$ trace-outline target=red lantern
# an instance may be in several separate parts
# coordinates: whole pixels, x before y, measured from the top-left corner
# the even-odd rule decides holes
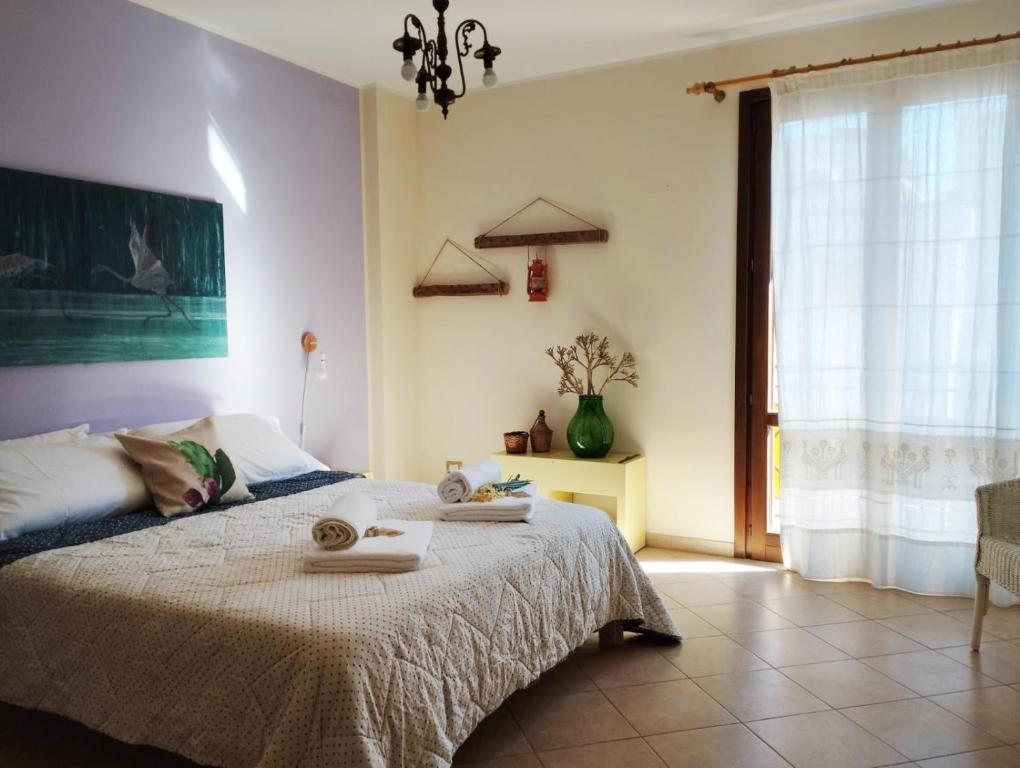
[[[537,256],[528,262],[528,269],[527,292],[529,297],[529,301],[546,301],[548,296],[549,287],[548,270],[548,262],[541,256]]]

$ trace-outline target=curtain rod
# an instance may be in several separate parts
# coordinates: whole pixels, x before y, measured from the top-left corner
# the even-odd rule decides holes
[[[775,69],[768,73],[746,76],[724,80],[696,82],[687,88],[686,92],[691,95],[712,94],[716,102],[722,102],[726,96],[725,86],[761,82],[790,75],[829,70],[847,66],[960,49],[991,44],[1014,39],[1020,39],[1020,30],[1016,33],[991,37],[925,47],[909,50],[857,58],[848,58],[816,65],[809,65],[801,67],[792,66],[786,69]]]

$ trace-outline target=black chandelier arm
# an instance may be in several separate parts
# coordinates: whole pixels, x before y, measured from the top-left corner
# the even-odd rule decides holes
[[[434,42],[428,39],[426,30],[420,19],[414,13],[409,13],[405,16],[404,23],[404,32],[405,38],[416,36],[412,33],[416,33],[420,47],[422,65],[425,69],[430,81],[433,79],[432,72],[434,64]],[[428,53],[431,46],[433,49],[433,54],[430,59]]]
[[[434,96],[436,89],[435,67],[437,59],[436,52],[436,45],[434,40],[428,40],[423,47],[422,55],[423,67],[426,72],[426,79]]]
[[[457,26],[457,36],[458,42],[463,41],[463,55],[467,56],[471,49],[468,39],[469,34],[477,28],[481,30],[483,37],[483,45],[488,45],[487,31],[483,23],[475,19],[466,19]],[[458,46],[458,52],[460,53],[460,46]]]
[[[457,98],[463,97],[466,92],[466,80],[463,65],[463,58],[469,56],[472,48],[469,38],[471,33],[480,27],[483,37],[483,46],[488,46],[487,31],[484,25],[480,21],[473,19],[466,19],[458,25],[455,35],[455,45],[461,82],[460,92],[456,94]]]

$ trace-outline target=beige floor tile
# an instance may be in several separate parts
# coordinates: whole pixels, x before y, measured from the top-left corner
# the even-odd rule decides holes
[[[861,581],[846,581],[842,582],[832,581],[825,581],[801,579],[802,582],[813,594],[824,595],[869,590],[874,589],[870,583]]]
[[[752,602],[740,602],[696,607],[691,610],[699,616],[728,634],[760,631],[794,627],[792,623],[759,604]]]
[[[651,746],[665,761],[669,768],[788,768],[789,764],[779,756],[745,726],[737,724],[653,736],[646,739]]]
[[[477,761],[513,755],[531,753],[531,748],[523,733],[510,713],[505,708],[501,708],[484,719],[456,753],[456,759],[465,762]]]
[[[579,654],[574,658],[582,670],[600,689],[680,679],[685,676],[654,647],[638,645],[631,643],[622,647],[603,650],[593,654]]]
[[[469,768],[513,768],[542,768],[539,758],[533,753],[516,755],[488,760],[465,762],[459,760],[455,757],[453,764],[453,768]]]
[[[735,635],[731,638],[774,667],[848,659],[846,654],[802,628],[792,628]]]
[[[829,711],[761,721],[749,724],[750,728],[796,768],[875,768],[904,762],[906,758],[837,711]]]
[[[687,583],[709,581],[713,581],[713,577],[707,573],[682,571],[656,570],[646,567],[645,571],[653,585],[659,586],[667,584],[678,583]]]
[[[544,674],[534,683],[527,688],[515,693],[515,697],[528,697],[536,695],[548,695],[598,690],[595,684],[583,671],[574,658],[568,658]]]
[[[660,585],[659,590],[670,598],[684,607],[690,608],[696,606],[718,604],[730,602],[741,602],[745,600],[740,594],[716,580],[668,584]]]
[[[922,604],[935,610],[944,612],[960,610],[973,610],[973,597],[933,596],[917,595],[911,594],[910,598]]]
[[[911,759],[921,759],[997,746],[1002,744],[996,739],[926,699],[912,699],[903,701],[869,705],[842,710],[843,714]]]
[[[771,610],[800,626],[808,626],[862,620],[862,616],[822,596],[814,595],[808,596],[791,597],[765,601],[764,605]]]
[[[825,703],[774,669],[712,676],[697,679],[697,684],[741,721],[748,721],[823,710],[828,708]]]
[[[659,589],[656,589],[657,593],[659,597],[663,602],[667,609],[673,609],[682,607],[677,601],[670,597]]]
[[[918,614],[929,613],[933,610],[895,591],[889,590],[872,590],[834,594],[827,596],[832,600],[870,619],[879,619]]]
[[[948,694],[932,697],[932,701],[954,713],[975,726],[1010,744],[1020,743],[1020,692],[1007,686],[1002,686]]]
[[[637,733],[601,692],[586,692],[570,694],[536,697],[525,700],[512,699],[509,707],[531,745],[536,751],[540,751],[636,737]]]
[[[660,653],[683,672],[691,677],[768,668],[768,664],[726,636],[709,637],[686,639],[679,645],[660,649]]]
[[[859,621],[809,627],[808,631],[837,648],[854,657],[871,656],[925,650],[924,646],[896,632],[873,621]]]
[[[1002,639],[1013,639],[1020,638],[1020,605],[1009,608],[1000,608],[991,606],[984,618],[982,626],[984,630],[989,632]],[[963,610],[947,613],[952,617],[968,625],[972,625],[973,617],[973,610]]]
[[[539,756],[544,768],[606,768],[610,765],[614,768],[665,768],[665,764],[642,738],[624,740],[559,750],[542,752]]]
[[[647,735],[726,724],[736,722],[735,718],[693,682],[688,679],[669,682],[619,688],[606,691],[606,696],[642,736]]]
[[[855,659],[787,667],[783,669],[782,673],[834,708],[850,707],[913,698],[917,694]]]
[[[684,639],[700,637],[716,636],[723,634],[721,630],[703,619],[689,609],[677,607],[668,611],[676,623]]]
[[[1020,683],[1020,644],[1009,642],[982,642],[979,652],[974,653],[968,645],[944,649],[939,652],[959,662],[966,664],[1001,683],[1010,684]]]
[[[641,562],[678,561],[684,561],[688,559],[693,559],[699,556],[695,553],[690,553],[678,552],[670,549],[647,546],[641,549],[636,555],[637,559]]]
[[[928,696],[996,685],[996,681],[981,674],[976,669],[956,661],[936,651],[927,650],[923,651],[864,658],[862,662],[921,695]]]
[[[970,639],[970,628],[965,625],[942,613],[930,613],[911,616],[905,616],[880,620],[880,623],[931,648],[944,648],[968,643]],[[983,637],[992,640],[997,639],[984,631]]]
[[[1020,768],[1020,749],[1009,747],[994,748],[994,749],[971,752],[925,760],[919,763],[920,768]]]
[[[811,591],[800,579],[790,572],[774,572],[772,573],[725,575],[716,577],[719,581],[747,598],[758,601],[794,596],[812,595]]]

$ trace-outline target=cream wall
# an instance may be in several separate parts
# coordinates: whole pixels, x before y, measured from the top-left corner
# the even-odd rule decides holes
[[[444,122],[437,110],[415,119],[418,209],[405,214],[418,226],[417,245],[402,225],[398,245],[377,252],[389,277],[377,302],[400,304],[380,337],[384,370],[409,377],[385,389],[385,406],[399,408],[407,423],[391,423],[387,436],[415,440],[414,453],[399,466],[412,477],[434,481],[448,458],[476,460],[501,447],[501,432],[528,428],[539,408],[545,408],[559,446],[576,399],[556,396],[557,370],[541,351],[588,329],[610,335],[616,349],[634,352],[642,382],[637,390],[618,384],[606,390],[606,405],[617,431],[616,451],[641,451],[648,456],[649,532],[701,541],[680,543],[717,549],[733,541],[732,505],[737,95],[733,90],[723,104],[684,93],[693,80],[718,79],[787,66],[1020,29],[1020,1],[982,1],[486,91],[472,90]],[[552,290],[548,304],[528,303],[524,289],[526,249],[489,249],[481,254],[509,275],[512,293],[507,297],[433,298],[402,304],[445,236],[470,246],[474,237],[538,194],[568,204],[611,232],[607,244],[561,246],[550,249]],[[411,160],[406,115],[400,112],[400,168]],[[405,189],[400,199],[410,205],[416,197]]]
[[[379,478],[412,479],[420,475],[418,433],[420,418],[420,403],[418,395],[419,367],[416,330],[417,307],[409,289],[419,256],[420,218],[416,114],[410,101],[381,89],[368,88],[361,90],[364,206],[366,313],[369,350],[369,417],[371,428],[371,467]]]

